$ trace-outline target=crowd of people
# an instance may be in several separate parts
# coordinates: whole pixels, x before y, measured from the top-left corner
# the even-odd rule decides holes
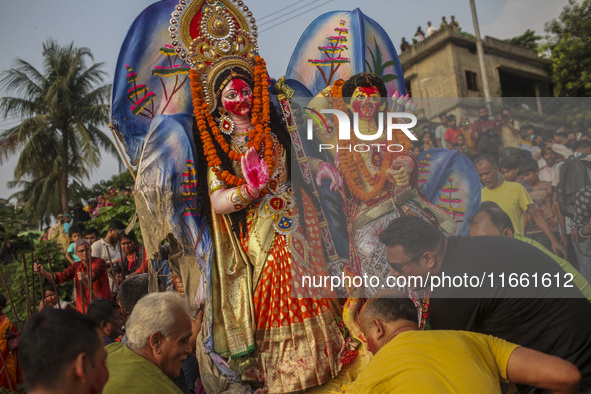
[[[410,49],[412,45],[422,41],[426,38],[431,36],[438,31],[444,30],[449,28],[457,32],[461,30],[458,23],[455,19],[455,15],[451,15],[449,23],[446,19],[446,16],[442,16],[441,20],[442,19],[438,30],[433,26],[431,21],[427,21],[427,27],[426,32],[422,30],[422,26],[418,26],[416,31],[412,40],[412,44],[407,41],[405,37],[402,37],[400,47],[402,53]]]
[[[0,316],[2,369],[0,375],[11,391],[22,382],[27,392],[118,393],[278,393],[307,391],[360,393],[531,392],[579,393],[591,391],[591,288],[586,248],[591,240],[591,141],[585,136],[558,131],[539,140],[534,128],[519,125],[507,107],[494,119],[483,106],[475,123],[465,116],[443,113],[434,132],[426,118],[419,121],[419,145],[397,138],[404,151],[391,151],[376,143],[367,151],[336,149],[322,158],[308,157],[296,134],[288,99],[281,98],[281,109],[268,96],[269,78],[247,25],[233,25],[247,19],[229,13],[235,9],[205,3],[187,8],[166,34],[181,31],[194,36],[194,43],[221,44],[222,62],[190,70],[193,116],[162,115],[144,142],[137,180],[137,206],[146,249],[127,224],[113,219],[104,233],[88,227],[76,215],[67,228],[64,214],[48,238],[60,243],[70,265],[60,272],[35,262],[33,271],[49,282],[37,311],[19,331],[5,315]],[[477,172],[483,186],[469,215],[469,236],[457,236],[454,218],[423,195],[418,185],[419,153],[439,147],[449,160],[460,158],[468,171]],[[308,110],[339,109],[357,114],[357,134],[375,136],[382,97],[387,97],[385,81],[373,73],[360,72],[323,89],[310,101]],[[303,291],[300,280],[306,271],[327,277],[335,266],[350,279],[371,276],[406,280],[388,291],[377,288],[345,289],[348,299],[335,292],[323,298]],[[77,208],[89,217],[98,216],[112,195]],[[334,128],[319,123],[314,136],[336,146]],[[61,301],[57,285],[73,284],[73,303]],[[242,36],[210,42],[221,31]],[[459,29],[454,17],[448,26],[444,16],[441,28]],[[172,245],[162,245],[162,233]],[[428,23],[427,36],[436,30]],[[418,28],[417,41],[426,35]]]
[[[452,287],[435,290],[430,296],[430,330],[420,330],[417,308],[408,296],[393,290],[379,292],[365,303],[358,316],[361,331],[367,339],[368,350],[375,355],[345,392],[349,393],[414,392],[418,383],[425,392],[440,392],[443,387],[453,392],[470,392],[475,387],[487,387],[493,392],[533,386],[557,393],[576,393],[591,386],[591,286],[570,264],[554,255],[539,244],[518,234],[509,215],[495,203],[483,202],[480,212],[471,219],[470,237],[448,237],[417,216],[404,216],[393,220],[378,238],[384,244],[392,274],[403,276],[439,275],[444,270],[448,275],[485,272],[568,272],[574,275],[575,288],[539,296],[538,289],[500,286],[478,289],[478,297],[466,297],[465,290]],[[46,290],[38,312],[27,322],[20,335],[5,315],[0,316],[3,331],[1,347],[5,372],[0,376],[0,384],[13,390],[22,381],[28,393],[66,392],[87,393],[143,392],[148,393],[205,393],[200,381],[196,349],[199,344],[203,310],[189,307],[181,286],[149,293],[149,274],[130,275],[120,283],[114,298],[105,285],[105,260],[93,256],[92,263],[104,269],[93,270],[90,279],[81,266],[74,279],[80,282],[75,309],[59,301],[53,287]],[[77,239],[75,252],[83,262],[91,248],[87,239]],[[50,275],[37,264],[36,269],[53,283],[62,280],[64,273]],[[90,294],[82,284],[88,280],[94,284]],[[250,392],[239,387],[228,387],[228,392]],[[0,295],[0,307],[6,306],[6,299]],[[258,388],[255,393],[266,393],[266,388]]]
[[[394,219],[378,237],[385,246],[391,274],[405,276],[491,272],[564,272],[572,275],[573,288],[568,295],[538,297],[523,289],[501,288],[486,296],[469,297],[453,288],[434,291],[430,296],[428,332],[421,329],[416,306],[405,294],[384,290],[369,298],[358,314],[360,329],[366,337],[369,351],[375,355],[346,392],[388,392],[393,387],[408,393],[424,376],[426,366],[447,379],[421,381],[422,388],[435,393],[443,387],[465,393],[473,387],[496,387],[506,391],[533,386],[556,392],[577,392],[590,387],[591,373],[591,276],[591,260],[586,253],[591,235],[591,179],[590,172],[591,141],[586,137],[560,130],[539,141],[533,127],[519,127],[506,108],[499,120],[491,119],[483,106],[478,120],[472,124],[463,116],[459,128],[454,115],[441,114],[437,134],[432,133],[422,118],[419,135],[423,150],[446,146],[474,159],[474,164],[483,185],[481,210],[470,219],[470,237],[448,237],[415,215]],[[69,243],[64,254],[71,265],[62,272],[52,272],[39,263],[33,268],[52,285],[44,287],[37,313],[28,321],[21,334],[4,313],[0,317],[0,348],[5,372],[0,374],[0,385],[11,390],[23,382],[28,392],[152,392],[205,393],[200,381],[197,353],[203,310],[188,308],[181,280],[161,280],[171,275],[160,272],[168,250],[164,245],[155,270],[160,274],[159,292],[148,293],[148,260],[133,231],[126,232],[126,224],[113,220],[103,236],[95,229],[68,226]],[[73,303],[60,300],[56,285],[71,281],[74,285]],[[484,136],[492,131],[500,143],[494,150]],[[458,144],[467,135],[473,144],[462,150]],[[456,374],[460,365],[470,370],[463,374]],[[0,307],[6,306],[6,299],[0,295]],[[554,329],[545,330],[550,320]]]
[[[46,392],[52,388],[60,392],[91,392],[100,393],[109,374],[104,366],[106,353],[102,352],[94,359],[96,351],[94,337],[98,328],[102,345],[127,343],[125,336],[125,326],[134,327],[126,323],[139,299],[148,293],[148,260],[133,231],[125,232],[126,226],[120,221],[112,220],[104,237],[95,229],[89,228],[82,231],[76,226],[69,227],[70,244],[65,256],[70,264],[63,272],[54,272],[40,264],[34,264],[34,271],[51,284],[42,288],[43,294],[36,313],[27,323],[27,327],[34,326],[31,330],[41,330],[28,335],[26,326],[20,337],[15,326],[3,313],[0,317],[1,331],[0,348],[4,357],[2,364],[6,373],[0,373],[0,386],[14,391],[23,380],[28,392]],[[89,359],[97,374],[102,364],[102,382],[82,379],[87,389],[94,386],[95,391],[85,391],[75,384],[70,387],[71,374],[59,375],[68,368],[82,368],[84,373],[89,373],[86,363]],[[158,289],[162,292],[166,291],[166,283],[173,287],[169,268],[166,263],[169,250],[165,244],[153,264],[158,280]],[[195,392],[196,361],[194,355],[184,364],[192,377],[187,381],[184,376],[171,383],[165,377],[169,389],[178,386],[182,392]],[[72,302],[60,299],[57,285],[72,282],[74,290]],[[20,339],[28,337],[35,342],[34,349],[45,346],[46,358],[42,355],[32,358],[27,340],[22,347]],[[182,304],[182,310],[187,311],[185,302],[170,300],[162,305],[165,310],[175,312],[175,306]],[[144,320],[154,321],[152,302],[144,312]],[[39,363],[52,364],[57,368],[50,373],[41,371]],[[193,352],[188,350],[185,354],[174,353],[175,363],[179,362],[179,356],[184,361]],[[84,350],[87,360],[76,359],[79,364],[69,365]],[[0,294],[0,311],[7,305],[5,297]],[[55,346],[64,346],[70,349],[55,350],[61,355],[53,358]],[[133,363],[121,368],[141,372]],[[167,375],[161,373],[160,380],[164,376],[177,379],[178,375],[169,371]],[[120,384],[112,387],[111,392],[120,392]],[[176,321],[168,319],[168,327],[176,325]],[[126,371],[120,379],[127,380],[128,375]],[[60,332],[62,324],[68,327]],[[194,349],[196,330],[192,341]],[[60,338],[51,337],[59,332]],[[120,360],[120,356],[113,356],[115,360]],[[165,359],[164,363],[170,363],[171,359]],[[33,373],[27,376],[27,369]],[[63,345],[66,339],[69,346]],[[142,330],[139,335],[146,334]]]
[[[574,144],[581,139],[591,140],[589,133],[583,132],[566,131],[564,127],[560,127],[554,131],[543,130],[529,124],[520,125],[519,121],[513,118],[511,109],[507,107],[501,109],[498,114],[492,116],[486,106],[481,106],[478,110],[478,118],[474,120],[464,114],[460,115],[459,123],[455,114],[440,113],[438,125],[424,117],[418,119],[415,134],[418,139],[412,146],[416,154],[435,147],[439,147],[457,150],[472,159],[482,155],[491,155],[497,160],[506,156],[519,156],[524,160],[533,158],[537,161],[544,181],[550,181],[550,167],[555,166],[563,158],[568,158],[573,152]],[[546,157],[548,150],[559,156],[555,158],[550,154]]]
[[[118,204],[129,204],[130,199],[133,199],[133,191],[132,187],[128,186],[123,189],[120,197],[118,189],[111,185],[106,194],[100,194],[87,200],[87,206],[80,203],[75,204],[72,213],[66,213],[58,214],[56,218],[57,223],[46,230],[41,239],[54,241],[61,245],[64,252],[66,252],[71,243],[70,240],[70,227],[76,227],[84,231],[84,223],[99,216],[102,212],[101,208],[114,206],[115,199]]]
[[[480,175],[483,187],[482,200],[496,201],[512,218],[516,232],[540,243],[546,248],[559,254],[580,269],[587,279],[591,279],[587,236],[590,232],[587,186],[591,185],[590,171],[587,165],[591,151],[591,137],[589,133],[566,131],[563,126],[552,132],[538,130],[532,125],[521,125],[514,119],[510,108],[503,108],[496,117],[490,116],[487,108],[483,106],[478,109],[479,118],[473,122],[463,114],[458,125],[455,114],[439,114],[440,124],[433,129],[432,124],[425,118],[419,119],[416,133],[418,140],[413,149],[416,155],[433,148],[441,147],[456,150],[473,160]]]
[[[519,125],[506,107],[495,120],[483,106],[475,123],[462,115],[459,127],[454,114],[442,114],[434,134],[425,118],[419,121],[419,150],[447,147],[472,158],[482,184],[480,211],[470,219],[470,237],[449,236],[417,216],[409,215],[391,220],[378,239],[385,247],[391,276],[428,276],[518,272],[523,273],[541,272],[572,275],[572,287],[559,294],[530,292],[531,288],[492,287],[472,296],[455,288],[437,289],[428,296],[428,326],[420,318],[426,314],[406,294],[382,291],[368,297],[357,318],[369,351],[375,355],[345,392],[387,392],[394,388],[409,393],[419,380],[426,392],[436,392],[445,386],[451,391],[466,392],[476,386],[512,392],[513,385],[533,386],[556,392],[574,392],[591,388],[591,265],[589,255],[591,235],[591,140],[585,135],[558,130],[550,135],[538,135],[533,127]],[[174,278],[165,267],[170,247],[163,245],[152,271],[144,250],[133,231],[120,221],[111,221],[105,234],[82,226],[84,219],[66,227],[65,215],[60,215],[57,227],[69,236],[63,252],[70,265],[60,273],[36,263],[33,269],[51,285],[44,287],[38,310],[20,333],[5,314],[0,316],[2,362],[5,367],[0,376],[0,385],[11,390],[23,382],[28,392],[166,392],[203,393],[197,350],[203,310],[188,308],[181,279]],[[73,282],[73,302],[61,301],[56,285]],[[149,270],[159,279],[158,292],[148,293]],[[250,386],[238,384],[227,389],[251,393]],[[93,214],[98,210],[92,200],[83,210]],[[470,370],[458,375],[459,365]],[[0,307],[6,306],[6,300],[0,295]],[[434,379],[426,370],[446,379]],[[423,289],[408,287],[409,294]],[[260,394],[267,389],[254,386]]]

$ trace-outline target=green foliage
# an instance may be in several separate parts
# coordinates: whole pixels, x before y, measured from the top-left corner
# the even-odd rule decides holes
[[[386,68],[390,66],[396,66],[396,60],[390,60],[386,62],[383,62],[382,54],[375,37],[374,38],[374,42],[375,54],[369,46],[366,47],[369,51],[372,59],[372,65],[365,59],[366,68],[367,66],[368,71],[374,74],[380,78],[386,83],[399,79],[395,74],[384,74]]]
[[[15,181],[10,185],[25,187],[21,196],[25,198],[27,210],[35,220],[47,222],[47,217],[59,213],[57,207],[61,204],[61,212],[67,211],[69,201],[68,188],[72,178],[78,181],[89,176],[90,171],[101,163],[100,147],[119,158],[115,144],[97,127],[107,124],[109,119],[107,101],[111,91],[110,85],[101,85],[105,75],[101,63],[88,64],[87,60],[94,61],[89,48],[77,48],[72,44],[62,47],[52,40],[43,43],[43,70],[39,71],[22,59],[17,59],[13,68],[3,72],[0,85],[9,95],[0,99],[0,116],[11,116],[24,120],[20,124],[0,134],[0,162],[18,153],[19,157],[14,173]]]
[[[48,175],[39,177],[32,180],[17,180],[8,182],[9,189],[17,187],[23,188],[18,192],[14,193],[11,197],[17,198],[17,200],[25,202],[23,210],[28,213],[27,217],[34,221],[38,222],[40,228],[48,227],[54,217],[63,212],[61,201],[61,176],[58,171]]]
[[[27,318],[27,308],[25,278],[25,272],[23,262],[23,253],[25,254],[29,294],[29,301],[34,313],[38,308],[41,301],[41,290],[39,284],[40,276],[35,274],[35,285],[33,288],[33,272],[31,262],[31,251],[34,253],[35,259],[49,271],[48,254],[51,261],[54,272],[61,272],[69,266],[64,254],[56,243],[47,241],[41,241],[37,234],[31,241],[34,245],[32,250],[27,252],[23,252],[19,253],[15,262],[6,265],[2,267],[19,320],[23,325]],[[70,281],[63,284],[58,285],[58,290],[61,300],[71,301],[72,287],[72,282]],[[9,302],[4,311],[15,324],[14,316]],[[50,282],[42,278],[42,287],[51,286]],[[32,305],[32,300],[33,292],[35,292],[35,297],[36,305]],[[2,285],[2,293],[7,293]]]
[[[471,38],[476,39],[475,35],[472,34],[468,32],[464,31],[463,31],[461,27],[459,27],[458,30],[459,33],[467,37]]]
[[[91,198],[95,198],[100,194],[106,195],[110,187],[114,186],[122,194],[123,189],[128,186],[133,187],[134,181],[128,170],[121,173],[113,175],[108,181],[102,180],[89,187],[87,187],[82,184],[77,183],[72,186],[72,203],[81,203],[86,204],[87,200]]]
[[[16,387],[14,392],[12,392],[8,389],[1,387],[0,388],[0,394],[12,394],[15,392],[19,394],[26,394],[26,392],[23,384],[20,386]]]
[[[100,215],[86,222],[85,223],[86,228],[96,228],[104,236],[108,229],[109,222],[113,220],[119,220],[127,225],[132,221],[136,210],[135,202],[134,198],[127,200],[122,196],[117,197],[110,197],[109,200],[114,206],[103,207],[99,211]],[[134,227],[134,231],[139,240],[141,240],[139,221]]]
[[[0,207],[0,239],[3,244],[9,239],[18,247],[12,257],[12,261],[5,265],[1,266],[20,322],[24,324],[27,318],[27,308],[25,278],[25,268],[23,264],[23,252],[25,256],[31,308],[36,311],[41,301],[41,290],[39,284],[40,275],[35,275],[35,283],[33,287],[33,274],[31,262],[31,252],[35,255],[34,259],[45,267],[49,272],[48,253],[54,272],[61,272],[69,266],[64,254],[56,243],[48,241],[41,241],[42,232],[33,230],[35,226],[28,221],[27,216],[23,210],[15,211],[6,207]],[[87,228],[93,227],[97,229],[104,235],[107,231],[109,222],[115,219],[119,220],[126,224],[131,222],[135,214],[135,201],[133,197],[128,200],[121,196],[108,199],[115,205],[101,208],[99,216],[85,223]],[[57,286],[61,300],[71,301],[73,282],[69,281]],[[10,303],[3,312],[16,324]],[[120,175],[113,178],[114,182],[108,184],[118,186],[117,179],[121,182],[127,182],[125,176]],[[140,223],[136,223],[134,230],[141,243]],[[42,287],[52,286],[50,282],[42,278]],[[0,284],[0,293],[7,294],[4,286]],[[35,295],[36,306],[32,302],[33,291]]]
[[[9,207],[0,207],[0,243],[4,244],[5,241],[18,239],[20,233],[33,229],[35,225],[28,218],[28,216],[23,209],[15,210]]]
[[[512,44],[519,45],[523,47],[537,51],[539,48],[538,42],[543,36],[536,35],[535,31],[531,30],[532,29],[527,29],[524,33],[518,36],[509,39],[503,40]]]
[[[546,31],[551,34],[548,47],[551,51],[552,75],[555,88],[554,95],[560,97],[591,97],[591,39],[591,0],[584,0],[580,3],[574,0],[569,0],[569,4],[565,6],[559,17],[546,24]]]

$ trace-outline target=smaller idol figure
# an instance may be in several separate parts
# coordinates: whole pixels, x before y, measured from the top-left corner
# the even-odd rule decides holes
[[[351,130],[351,140],[338,141],[337,126],[326,129],[317,129],[315,136],[320,143],[329,144],[339,148],[328,151],[336,169],[342,176],[345,186],[341,192],[342,207],[348,223],[349,251],[350,263],[346,269],[351,276],[367,274],[385,278],[389,273],[383,245],[379,244],[378,235],[395,217],[410,214],[419,216],[445,232],[453,232],[454,224],[450,217],[442,210],[427,200],[418,190],[417,161],[411,150],[411,141],[402,131],[394,133],[392,140],[386,140],[388,133],[384,132],[373,141],[367,141],[360,138]],[[357,118],[357,131],[366,136],[376,135],[378,128],[378,114],[386,109],[386,90],[383,80],[371,73],[360,73],[351,77],[345,82],[341,80],[324,90],[312,100],[309,106],[317,110],[325,108],[337,109],[348,114],[351,120]],[[378,288],[365,288],[365,295],[371,296]]]

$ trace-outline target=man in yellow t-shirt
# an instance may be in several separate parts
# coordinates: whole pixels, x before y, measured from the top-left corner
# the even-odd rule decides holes
[[[522,347],[488,335],[461,331],[436,330],[432,331],[418,331],[417,312],[412,301],[401,294],[390,294],[385,298],[371,298],[361,309],[359,317],[360,328],[367,338],[368,348],[374,355],[370,362],[360,373],[357,379],[345,393],[434,393],[447,392],[500,393],[500,381],[530,385],[560,393],[577,393],[580,376],[578,369],[572,364],[560,358]]]
[[[509,182],[499,177],[499,168],[494,158],[487,156],[483,156],[474,161],[481,181],[485,186],[481,192],[481,201],[492,201],[498,204],[504,212],[508,214],[511,219],[516,233],[524,236],[524,217],[526,212],[533,221],[534,221],[551,242],[553,251],[557,255],[561,255],[566,258],[566,251],[553,234],[550,228],[544,219],[539,213],[531,198],[525,189],[521,184],[514,182]]]

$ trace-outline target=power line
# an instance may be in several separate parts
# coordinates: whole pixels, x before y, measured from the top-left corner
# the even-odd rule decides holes
[[[292,16],[289,18],[267,28],[260,31],[259,33],[261,33],[265,31],[267,31],[284,23],[289,19],[294,19],[304,14],[314,10],[323,6],[333,1],[334,0],[328,0],[323,3],[322,3],[315,7],[309,9],[303,12],[296,15]]]
[[[291,6],[279,10],[267,16],[275,16],[275,18],[271,20],[262,23],[258,23],[259,27],[278,21],[276,20],[294,12],[309,6],[317,2],[315,1],[317,0],[313,0],[309,2],[302,5],[301,4],[301,3],[294,2]],[[301,6],[297,8],[283,14],[280,15],[276,15],[279,13],[283,11],[288,8],[292,7],[294,5],[301,5]]]
[[[281,12],[294,6],[298,4],[297,2],[294,2],[288,6],[285,7],[271,13],[259,18],[257,18],[257,21],[260,21],[267,18],[275,15],[279,12]]]

